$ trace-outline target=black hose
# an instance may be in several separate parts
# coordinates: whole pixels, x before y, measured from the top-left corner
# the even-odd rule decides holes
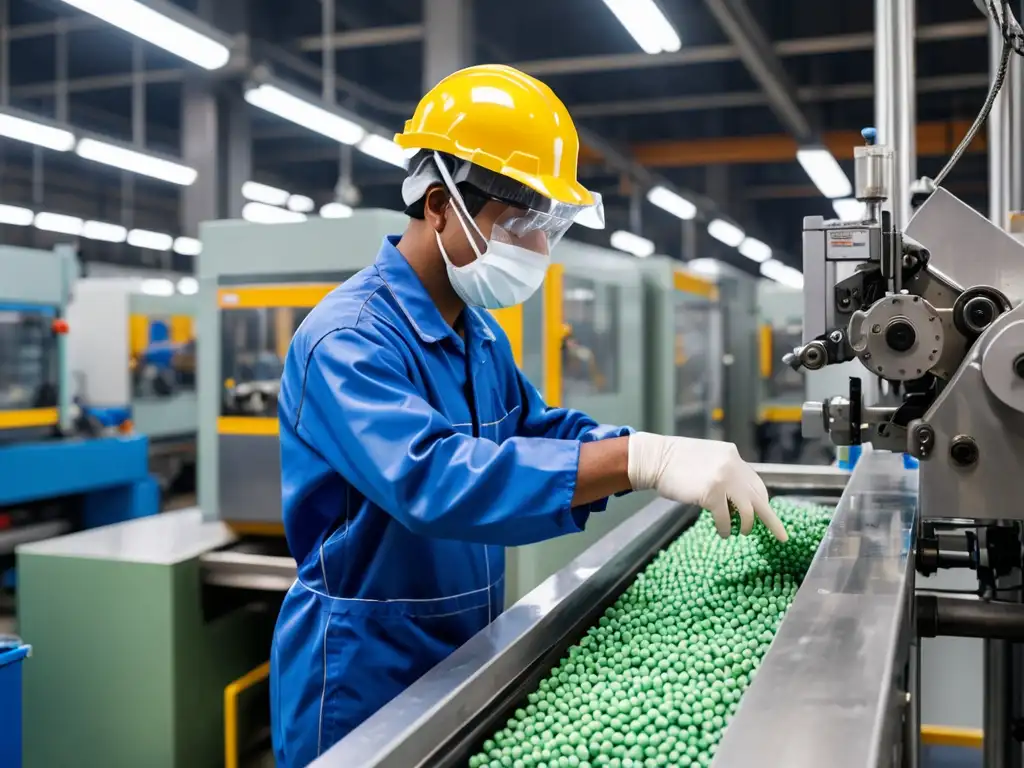
[[[1024,605],[1020,604],[940,597],[933,595],[918,595],[916,599],[918,635],[922,637],[935,637],[944,636],[1000,639],[1015,642],[1024,642]]]

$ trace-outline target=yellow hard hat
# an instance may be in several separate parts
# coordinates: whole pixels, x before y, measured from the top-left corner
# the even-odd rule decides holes
[[[402,133],[396,134],[394,141],[404,149],[431,150],[449,154],[514,180],[543,196],[572,206],[592,206],[596,197],[577,180],[579,138],[567,108],[548,86],[523,72],[505,65],[478,65],[458,71],[442,80],[423,97]]]

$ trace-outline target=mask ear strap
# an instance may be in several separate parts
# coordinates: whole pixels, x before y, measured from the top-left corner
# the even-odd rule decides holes
[[[487,241],[466,208],[465,203],[446,165],[438,153],[434,151],[434,160],[447,189],[453,203],[453,207],[477,258],[482,258],[483,254],[477,245],[472,233],[473,231],[485,245]]]

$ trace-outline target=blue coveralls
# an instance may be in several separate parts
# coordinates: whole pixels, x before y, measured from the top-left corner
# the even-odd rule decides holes
[[[606,501],[571,509],[581,442],[628,434],[628,428],[600,426],[580,412],[546,407],[537,391],[516,367],[507,337],[488,312],[470,308],[463,313],[465,341],[446,323],[391,237],[386,239],[375,263],[329,294],[302,323],[290,347],[280,389],[280,427],[284,524],[290,549],[298,564],[298,579],[286,596],[277,622],[271,658],[271,697],[274,749],[279,768],[297,768],[310,762],[493,620],[503,608],[504,547],[527,544],[582,530],[591,512],[604,510]]]

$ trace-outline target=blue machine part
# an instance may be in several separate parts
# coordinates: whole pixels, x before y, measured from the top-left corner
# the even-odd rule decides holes
[[[41,304],[11,303],[0,302],[0,312],[9,312],[30,313],[39,314],[47,316],[57,316],[57,309],[53,306]]]
[[[156,495],[149,500],[144,489],[138,499],[133,499],[133,508],[101,513],[97,510],[87,517],[95,517],[102,524],[141,517],[156,513],[159,507],[158,487],[148,472],[148,440],[144,435],[89,439],[73,439],[9,445],[0,449],[0,506],[4,506],[70,495],[85,494],[89,495],[128,487],[153,485]],[[87,497],[86,510],[92,505]],[[134,508],[136,502],[142,506]]]
[[[14,638],[0,637],[0,712],[4,713],[0,721],[0,765],[12,768],[19,768],[22,764],[22,663],[30,654],[31,647]]]
[[[853,471],[862,454],[862,445],[855,445],[853,446],[843,446],[838,449],[838,458],[837,465],[839,469],[847,471]]]
[[[146,347],[139,356],[139,362],[140,366],[147,365],[152,365],[160,369],[166,369],[171,367],[174,356],[185,347],[184,343],[171,342],[167,340],[153,342]]]
[[[130,406],[108,407],[104,407],[82,406],[83,412],[95,420],[104,427],[109,428],[114,428],[118,427],[131,419],[132,415]]]

